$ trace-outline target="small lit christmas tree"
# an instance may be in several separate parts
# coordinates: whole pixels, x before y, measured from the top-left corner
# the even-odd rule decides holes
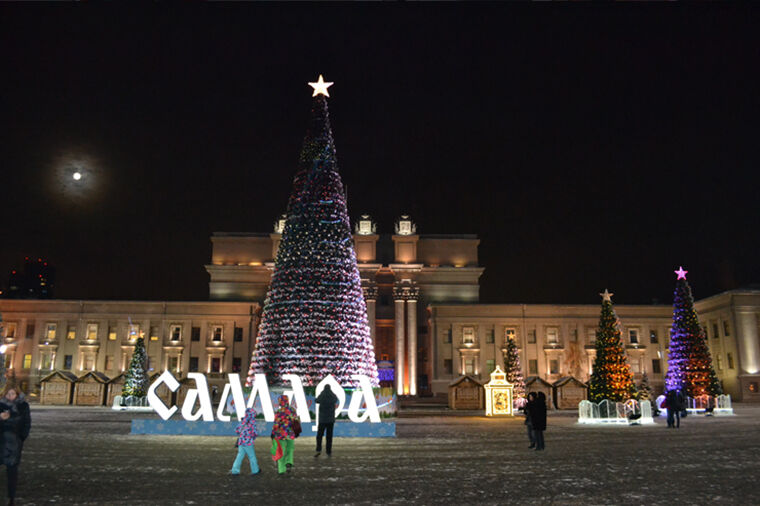
[[[618,402],[630,399],[636,392],[632,374],[622,342],[620,326],[611,301],[612,294],[606,290],[601,295],[603,299],[602,303],[599,327],[596,333],[596,355],[589,384],[589,397],[592,402],[599,402],[606,399]]]
[[[524,402],[525,396],[525,384],[522,372],[517,346],[514,339],[506,337],[506,348],[504,352],[504,360],[506,376],[506,380],[513,385],[513,397],[516,404],[520,405]]]
[[[648,376],[645,371],[642,375],[641,381],[637,387],[637,400],[642,401],[648,400],[650,401],[654,400],[654,396],[653,391],[649,383]]]
[[[125,399],[129,397],[138,398],[142,398],[146,396],[148,387],[148,381],[146,352],[143,337],[138,337],[135,345],[133,354],[122,391],[122,397]]]
[[[287,210],[287,217],[264,307],[255,350],[253,354],[246,384],[251,385],[257,373],[264,373],[271,385],[287,384],[282,375],[293,374],[300,376],[305,385],[315,385],[328,375],[333,375],[340,384],[347,387],[356,385],[352,375],[367,375],[374,387],[379,385],[378,374],[347,209],[346,193],[338,170],[336,152],[329,120],[327,84],[320,75],[319,82],[309,84],[314,88],[311,119],[304,143]]]
[[[722,394],[722,389],[712,365],[712,361],[704,331],[698,320],[698,316],[695,309],[691,289],[686,279],[686,271],[681,267],[676,271],[677,279],[674,295],[673,324],[671,329],[668,361],[668,368],[665,380],[665,391],[679,390],[692,397],[700,396],[706,394],[716,396]]]

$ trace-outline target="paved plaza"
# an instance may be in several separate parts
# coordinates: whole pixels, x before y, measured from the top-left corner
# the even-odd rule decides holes
[[[133,436],[129,434],[131,415],[102,408],[51,407],[32,405],[33,428],[23,454],[17,504],[163,505],[290,504],[585,504],[760,504],[760,495],[754,474],[760,449],[760,406],[737,405],[735,417],[687,417],[679,430],[667,429],[662,418],[653,426],[600,427],[578,426],[572,412],[549,413],[545,452],[529,451],[522,419],[489,419],[479,416],[453,416],[432,409],[408,411],[397,421],[397,439],[335,439],[333,459],[314,458],[313,437],[296,440],[294,472],[278,477],[268,453],[269,437],[260,438],[256,450],[263,473],[258,476],[227,476],[235,454],[234,437],[162,436]],[[0,479],[5,488],[5,472]]]

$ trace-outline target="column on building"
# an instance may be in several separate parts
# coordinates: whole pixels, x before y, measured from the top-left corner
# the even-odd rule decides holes
[[[409,391],[409,395],[417,395],[417,308],[417,301],[419,294],[419,290],[417,286],[412,285],[408,290],[406,294],[406,299],[408,343],[408,353],[409,383],[408,387]]]
[[[756,374],[760,373],[760,341],[758,338],[758,322],[754,312],[740,309],[737,309],[736,314],[738,329],[736,329],[736,338],[738,349],[740,372],[742,374]]]
[[[404,291],[400,283],[396,283],[393,289],[393,293],[395,312],[395,335],[396,341],[395,374],[396,390],[398,395],[404,395],[404,374],[405,370],[404,365],[405,343],[405,321],[404,314],[405,306]]]
[[[364,296],[366,304],[368,322],[372,342],[373,350],[376,350],[376,303],[378,292],[377,284],[373,281],[369,281],[367,285],[363,287]]]

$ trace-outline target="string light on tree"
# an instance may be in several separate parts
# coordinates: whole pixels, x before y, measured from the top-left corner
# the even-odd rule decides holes
[[[607,399],[617,402],[624,401],[632,397],[636,391],[633,378],[623,345],[619,321],[615,313],[611,299],[613,294],[606,290],[599,294],[602,298],[602,303],[599,327],[596,333],[596,356],[594,360],[593,369],[589,384],[589,397],[592,402],[598,402]]]
[[[287,209],[285,222],[268,293],[265,301],[256,347],[253,354],[246,385],[251,386],[257,373],[264,373],[271,385],[284,385],[283,374],[293,374],[301,377],[304,385],[314,385],[331,373],[343,387],[356,386],[352,375],[367,375],[373,386],[379,386],[377,369],[348,216],[345,190],[339,174],[327,103],[329,83],[320,75],[317,82],[308,84],[314,89],[310,124],[303,146]]]
[[[712,361],[705,334],[697,315],[690,286],[687,281],[686,276],[687,271],[680,267],[675,272],[677,276],[676,286],[674,294],[673,317],[673,324],[671,329],[667,372],[665,382],[666,391],[679,390],[693,397],[707,394],[715,396],[722,394],[722,389],[712,365]]]

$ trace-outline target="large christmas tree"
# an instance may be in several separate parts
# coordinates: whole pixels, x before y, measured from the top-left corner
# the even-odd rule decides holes
[[[147,372],[147,363],[145,346],[143,337],[138,337],[135,345],[133,354],[122,391],[122,397],[125,399],[129,397],[140,398],[145,397],[147,393],[149,379]]]
[[[282,374],[297,374],[305,385],[314,385],[330,373],[345,387],[356,385],[351,375],[360,374],[369,376],[374,387],[379,385],[377,370],[347,211],[346,194],[337,168],[336,153],[329,120],[327,83],[320,77],[318,83],[309,83],[314,89],[310,124],[305,139],[287,210],[287,218],[277,256],[246,384],[250,387],[255,373],[265,373],[270,384],[283,384]]]
[[[678,271],[674,271],[677,275],[673,309],[673,324],[671,329],[667,372],[665,382],[665,391],[679,390],[692,397],[708,394],[713,395],[720,395],[722,391],[720,384],[712,365],[712,360],[703,329],[699,323],[690,287],[686,279],[686,272],[680,266]]]
[[[518,405],[522,405],[525,394],[525,384],[522,372],[517,346],[514,339],[506,337],[506,347],[504,351],[504,360],[506,376],[506,380],[513,385],[513,397]]]
[[[596,354],[589,386],[589,396],[591,401],[596,402],[606,399],[618,402],[632,398],[636,391],[633,381],[633,376],[627,361],[625,350],[622,343],[620,326],[611,301],[612,294],[606,291],[599,295],[603,296],[599,327],[596,333]]]

